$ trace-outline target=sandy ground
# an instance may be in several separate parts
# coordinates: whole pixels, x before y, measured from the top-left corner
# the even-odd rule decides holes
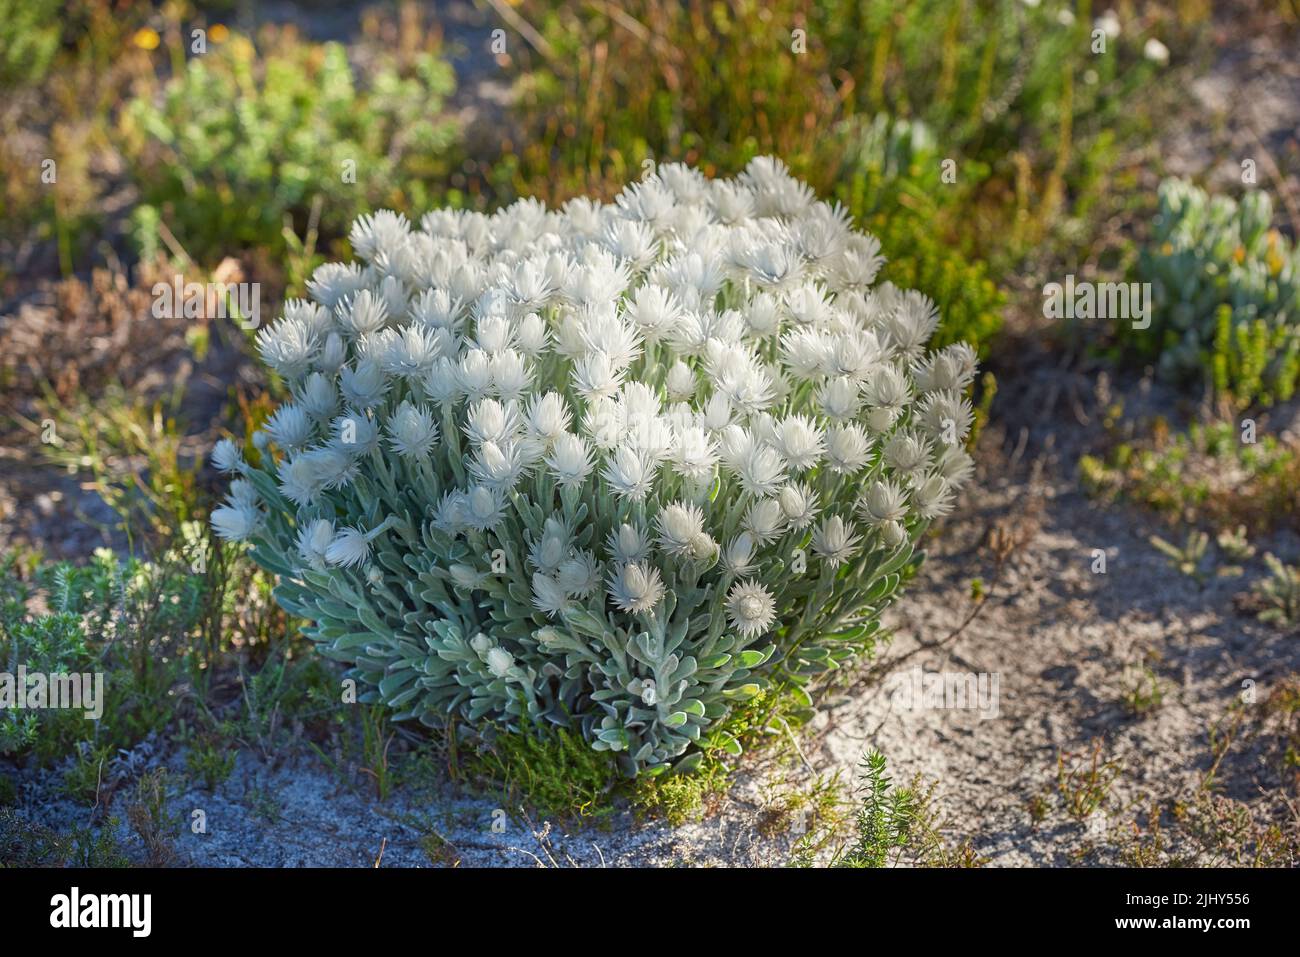
[[[873,674],[827,696],[817,723],[800,738],[805,765],[786,748],[744,764],[733,787],[705,819],[675,829],[624,811],[591,827],[536,820],[496,799],[446,785],[399,788],[382,803],[355,767],[339,773],[303,746],[269,762],[243,750],[231,777],[212,793],[196,789],[175,795],[168,806],[188,824],[201,809],[207,831],[184,829],[175,846],[180,863],[223,866],[370,865],[378,858],[387,866],[430,864],[420,836],[434,831],[451,845],[443,862],[465,865],[779,865],[787,862],[800,825],[796,818],[771,826],[781,796],[837,771],[848,784],[865,750],[883,751],[894,780],[936,783],[933,803],[949,845],[966,842],[991,865],[1069,865],[1091,846],[1090,863],[1115,860],[1104,835],[1125,828],[1150,799],[1189,794],[1209,766],[1208,731],[1252,680],[1262,702],[1273,682],[1300,669],[1300,637],[1237,613],[1232,600],[1259,572],[1256,562],[1242,578],[1211,577],[1202,585],[1176,570],[1146,539],[1158,526],[1148,517],[1123,508],[1102,510],[1076,490],[1071,452],[1032,455],[990,433],[979,482],[961,514],[934,539],[923,571],[887,618],[896,636]],[[1056,787],[1058,755],[1074,765],[1098,738],[1120,771],[1098,815],[1080,823],[1066,814]],[[917,668],[929,673],[985,674],[996,681],[995,714],[941,707],[910,708],[898,684]],[[79,822],[87,813],[52,797],[58,770],[31,775],[24,790],[26,813],[60,827]],[[165,764],[183,781],[183,757],[163,744],[147,742],[122,769],[129,776]],[[1123,702],[1145,665],[1156,675],[1164,701],[1139,718]],[[1249,802],[1260,800],[1251,766],[1223,775],[1228,794]],[[1296,560],[1300,553],[1296,535],[1281,532],[1256,544]],[[990,593],[978,615],[953,636],[971,611],[970,580],[979,577]],[[1050,447],[1051,428],[1027,434],[1024,449]],[[1106,554],[1106,573],[1093,572],[1097,548]],[[999,541],[1008,542],[1000,570],[994,552]],[[123,825],[123,844],[142,851]]]

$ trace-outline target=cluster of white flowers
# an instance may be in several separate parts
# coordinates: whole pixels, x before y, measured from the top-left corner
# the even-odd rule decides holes
[[[445,615],[468,634],[452,698],[477,715],[511,711],[457,695],[476,673],[501,686],[529,684],[529,707],[596,715],[591,737],[618,750],[629,733],[650,748],[637,763],[662,761],[686,748],[644,728],[688,716],[687,728],[716,718],[683,709],[654,668],[632,668],[620,678],[595,654],[583,674],[557,634],[577,615],[591,615],[613,630],[670,636],[676,615],[705,614],[704,640],[724,630],[742,646],[765,639],[778,645],[807,614],[788,597],[799,566],[836,598],[864,585],[845,573],[855,559],[909,547],[927,521],[947,513],[973,466],[963,447],[974,417],[966,394],[976,372],[975,352],[965,344],[925,351],[940,316],[925,295],[874,282],[883,261],[875,238],[854,230],[844,209],[821,202],[778,161],[764,156],[733,180],[712,180],[684,165],[669,165],[625,189],[611,205],[575,198],[556,212],[524,199],[493,214],[439,209],[424,216],[418,227],[388,210],[358,219],[349,237],[360,263],[324,265],[309,281],[310,301],[293,301],[257,339],[263,357],[294,395],[251,437],[262,464],[254,469],[229,440],[213,452],[217,468],[240,475],[212,522],[219,535],[252,540],[308,593],[326,580],[357,581],[345,593],[383,592],[382,613],[398,644],[412,634],[411,615]],[[677,643],[677,666],[692,650]]]

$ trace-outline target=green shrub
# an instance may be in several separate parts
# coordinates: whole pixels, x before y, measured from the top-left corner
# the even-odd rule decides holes
[[[1164,423],[1158,423],[1153,441],[1119,441],[1105,456],[1085,455],[1080,459],[1080,477],[1086,489],[1104,497],[1121,496],[1151,508],[1173,523],[1208,523],[1220,530],[1244,525],[1254,530],[1271,530],[1283,524],[1295,525],[1300,508],[1295,492],[1300,485],[1300,455],[1295,447],[1271,435],[1261,436],[1256,443],[1244,443],[1235,424],[1222,422],[1207,424],[1193,423],[1187,432],[1170,434]]]
[[[20,664],[30,673],[103,674],[101,716],[88,721],[84,709],[0,710],[0,754],[30,754],[44,763],[90,745],[107,753],[130,746],[167,724],[181,702],[176,689],[184,683],[199,683],[206,660],[206,632],[214,599],[208,580],[179,561],[147,562],[136,559],[119,560],[106,550],[98,550],[88,565],[76,566],[63,562],[38,566],[30,579],[19,579],[13,555],[3,559],[6,580],[0,612],[0,671],[15,675]]]
[[[63,4],[50,0],[0,0],[0,90],[37,83],[45,76],[58,49],[61,38],[60,9]]]
[[[350,238],[365,263],[324,265],[309,284],[314,301],[296,301],[258,337],[263,357],[287,381],[292,396],[252,438],[255,464],[227,439],[213,452],[216,466],[238,476],[211,524],[224,537],[253,542],[252,559],[281,578],[275,595],[327,655],[350,665],[364,696],[437,728],[449,718],[519,730],[545,721],[579,732],[596,750],[612,750],[626,772],[692,768],[734,707],[771,687],[808,700],[808,685],[873,648],[884,609],[915,562],[913,547],[932,520],[950,511],[974,466],[963,447],[975,414],[966,395],[977,371],[974,350],[964,342],[931,352],[926,344],[941,318],[924,294],[870,283],[879,265],[878,246],[768,156],[735,180],[713,181],[679,164],[631,184],[610,207],[578,201],[556,215],[525,199],[492,215],[431,211],[417,228],[387,211],[358,220]],[[723,736],[716,746],[738,754],[740,741]]]
[[[778,153],[822,194],[835,193],[839,146],[826,133],[842,120],[882,113],[927,123],[943,145],[942,157],[955,159],[966,194],[962,215],[952,219],[964,248],[1006,265],[1037,249],[1043,237],[1063,225],[1061,211],[1080,217],[1105,198],[1123,146],[1147,133],[1157,65],[1142,56],[1149,30],[1166,25],[1158,13],[1122,23],[1111,14],[1106,53],[1092,52],[1093,6],[1049,2],[924,0],[901,5],[891,0],[737,0],[733,2],[638,0],[617,4],[565,4],[547,0],[522,0],[517,12],[541,34],[540,53],[523,50],[515,104],[525,132],[497,173],[506,188],[552,200],[610,187],[638,174],[644,161],[686,160],[711,173],[734,173],[758,153]]]
[[[126,154],[144,203],[134,214],[143,243],[150,244],[149,227],[160,216],[190,254],[204,262],[244,246],[283,251],[286,216],[296,231],[306,230],[314,201],[320,200],[319,230],[324,239],[339,238],[356,215],[376,205],[419,209],[457,196],[442,191],[454,162],[459,127],[442,110],[455,81],[451,67],[430,49],[404,54],[374,51],[362,76],[354,69],[343,46],[332,42],[319,47],[268,30],[263,36],[260,54],[249,39],[237,36],[188,61],[182,72],[165,83],[160,95],[143,94],[127,105],[122,122]]]
[[[1171,178],[1160,185],[1158,211],[1151,236],[1141,252],[1136,267],[1136,280],[1152,283],[1153,319],[1149,329],[1123,329],[1125,347],[1139,359],[1157,361],[1160,372],[1173,381],[1206,383],[1244,406],[1284,401],[1294,393],[1300,372],[1300,252],[1272,226],[1272,204],[1266,192],[1251,189],[1240,201],[1210,194],[1186,181]]]
[[[881,113],[868,123],[857,117],[838,126],[835,136],[841,144],[840,170],[832,194],[880,240],[887,262],[880,277],[902,288],[923,289],[936,303],[945,319],[933,342],[937,347],[962,340],[977,346],[982,357],[1002,325],[1005,295],[988,275],[987,264],[970,258],[944,234],[941,224],[960,207],[969,190],[959,182],[945,183],[942,176],[944,158],[937,149],[933,131],[922,121],[892,120]]]

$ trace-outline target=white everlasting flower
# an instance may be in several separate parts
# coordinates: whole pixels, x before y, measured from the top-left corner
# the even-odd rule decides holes
[[[355,337],[362,337],[373,334],[384,328],[388,320],[388,308],[385,299],[366,288],[352,296],[344,299],[334,309],[341,329]]]
[[[569,430],[572,419],[571,411],[563,396],[556,392],[550,391],[544,394],[534,396],[528,406],[526,414],[527,424],[530,433],[547,443],[553,442]]]
[[[580,550],[571,557],[562,562],[556,572],[556,580],[568,595],[578,598],[586,598],[598,591],[601,585],[603,569],[593,554],[585,550]]]
[[[564,587],[556,578],[542,572],[535,572],[532,578],[532,603],[541,611],[549,617],[555,618],[569,608],[571,603]]]
[[[726,605],[729,623],[746,639],[766,633],[775,622],[775,599],[763,585],[753,580],[735,584],[728,593]]]
[[[302,526],[299,530],[296,542],[299,555],[309,566],[317,570],[323,570],[326,565],[326,553],[335,536],[335,527],[333,522],[327,519],[316,519]]]
[[[554,516],[545,520],[542,534],[531,543],[529,551],[529,560],[533,566],[548,574],[558,571],[561,564],[570,554],[572,543],[571,533],[564,523]]]
[[[652,611],[663,598],[665,591],[659,569],[644,562],[628,562],[618,566],[608,579],[608,593],[619,610],[635,614],[642,614]]]
[[[704,514],[697,506],[679,503],[674,503],[667,506],[659,512],[656,520],[659,531],[658,541],[667,554],[678,558],[690,554],[697,537],[704,532]]]
[[[551,449],[544,460],[560,485],[574,488],[582,486],[594,468],[591,451],[585,440],[579,436],[568,433],[563,433],[555,439]]]
[[[860,507],[868,521],[875,524],[901,520],[906,514],[907,494],[902,487],[890,479],[882,479],[875,482],[868,488],[860,503]]]
[[[619,446],[607,462],[603,475],[611,490],[620,497],[638,501],[644,500],[651,490],[653,486],[657,465],[652,459],[627,446]]]
[[[504,404],[494,399],[484,398],[473,404],[467,409],[464,433],[474,445],[481,445],[486,442],[504,443],[514,438],[518,433],[522,424],[517,407],[511,403]]]
[[[856,534],[851,523],[845,523],[840,516],[834,515],[826,518],[815,528],[812,539],[814,553],[835,567],[846,562],[854,556],[862,538]]]
[[[631,563],[644,561],[650,552],[650,543],[648,535],[642,530],[628,523],[623,523],[608,536],[607,549],[612,560],[617,563]]]
[[[669,397],[674,400],[688,400],[695,397],[698,385],[695,373],[685,362],[678,360],[669,371],[666,381],[665,387]]]
[[[512,441],[501,443],[486,441],[477,447],[475,457],[469,462],[469,471],[480,483],[503,490],[513,489],[524,473],[527,466],[520,444]]]
[[[897,473],[909,476],[914,473],[925,470],[931,463],[931,453],[929,443],[915,431],[903,429],[892,434],[883,446],[882,453],[886,464]]]
[[[285,404],[275,411],[263,427],[274,442],[286,451],[297,450],[307,446],[313,439],[314,425],[305,409],[296,404]]]
[[[468,527],[481,531],[486,531],[496,527],[504,519],[504,506],[503,497],[498,489],[483,485],[479,485],[471,488],[458,502],[459,510],[455,518]]]
[[[438,439],[438,430],[431,411],[427,407],[415,405],[405,400],[396,410],[386,425],[390,445],[397,454],[410,459],[421,459],[427,457]]]
[[[356,527],[347,526],[339,530],[325,551],[325,559],[329,564],[344,567],[353,567],[367,562],[370,554],[370,535]]]
[[[487,651],[486,663],[491,673],[498,678],[506,678],[516,666],[515,658],[498,645]]]
[[[339,395],[333,380],[319,372],[313,372],[305,380],[296,397],[296,401],[310,416],[318,421],[324,421],[333,417],[339,405]]]
[[[974,421],[974,413],[970,402],[965,396],[953,390],[940,391],[924,395],[918,404],[915,419],[937,445],[961,445],[969,434]]]
[[[791,528],[798,531],[804,529],[813,522],[819,510],[815,492],[806,483],[795,483],[782,488],[777,498],[780,508]]]
[[[345,400],[350,404],[359,408],[372,408],[379,405],[388,391],[390,383],[379,364],[371,360],[361,360],[352,367],[342,367],[340,374],[340,389]]]
[[[749,532],[741,532],[726,548],[722,553],[721,560],[726,573],[734,577],[748,574],[755,570],[754,561],[757,543]]]
[[[742,526],[749,534],[754,542],[760,545],[766,545],[779,537],[788,520],[780,502],[772,497],[755,500],[748,508],[742,522]]]
[[[912,493],[912,500],[920,515],[927,519],[938,518],[950,512],[955,504],[955,495],[948,481],[940,474],[932,473],[924,477],[915,484]]]
[[[307,372],[313,359],[320,348],[320,342],[317,335],[308,323],[300,319],[285,318],[257,333],[257,342],[262,359],[284,377],[291,380],[299,378]]]
[[[241,471],[244,465],[242,454],[238,446],[229,439],[221,439],[216,443],[211,454],[211,460],[214,468],[223,473],[230,473]]]
[[[210,518],[212,528],[220,537],[233,541],[244,541],[257,529],[261,519],[261,512],[255,507],[246,503],[220,506],[212,511]]]
[[[776,444],[789,467],[797,471],[805,471],[816,465],[826,449],[823,431],[807,416],[795,415],[782,420],[776,428]]]
[[[776,450],[765,444],[751,443],[736,462],[735,469],[745,493],[754,496],[769,496],[775,494],[786,478],[785,472],[786,462]]]
[[[864,466],[871,457],[871,440],[861,425],[832,425],[827,434],[827,443],[826,458],[833,471],[852,475]]]

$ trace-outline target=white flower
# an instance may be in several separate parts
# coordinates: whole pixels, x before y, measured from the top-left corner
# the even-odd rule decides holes
[[[635,501],[643,501],[652,488],[657,466],[654,461],[628,446],[619,446],[607,463],[603,474],[612,491],[618,496]]]
[[[811,524],[819,511],[816,495],[807,484],[799,483],[785,486],[779,493],[777,500],[783,513],[791,528],[801,530]]]
[[[583,484],[594,468],[591,451],[584,439],[570,433],[563,433],[556,438],[550,452],[545,459],[547,466],[551,469],[560,485],[575,488]]]
[[[320,345],[316,335],[309,325],[302,320],[285,318],[271,326],[260,330],[257,335],[257,342],[262,359],[284,377],[293,380],[305,374]]]
[[[767,445],[750,440],[742,450],[734,462],[733,467],[746,494],[758,497],[774,495],[785,480],[785,461],[776,450]]]
[[[478,485],[470,489],[459,502],[460,508],[455,517],[470,527],[482,531],[490,530],[498,525],[504,517],[504,504],[501,494],[497,489],[482,485]]]
[[[499,646],[494,646],[487,652],[486,663],[491,673],[498,678],[505,678],[516,666],[515,658]]]
[[[755,501],[749,506],[742,520],[742,526],[758,545],[766,545],[779,537],[788,522],[779,502],[773,498],[763,498]]]
[[[553,618],[562,613],[570,607],[569,599],[563,586],[554,578],[542,572],[535,572],[532,578],[532,602],[540,611]]]
[[[404,401],[389,419],[386,426],[389,436],[389,442],[394,451],[405,458],[414,459],[422,459],[428,456],[438,438],[438,431],[431,412],[427,407],[414,405],[408,401]]]
[[[211,460],[214,468],[223,473],[231,473],[243,470],[244,464],[241,452],[234,442],[229,439],[221,439],[216,443],[211,454]]]
[[[286,404],[276,410],[264,426],[267,433],[276,444],[287,451],[295,451],[308,445],[313,437],[313,424],[308,414],[300,405]]]
[[[768,590],[761,584],[753,580],[735,584],[727,595],[727,609],[728,619],[732,626],[746,639],[760,635],[768,631],[775,621],[775,600]]]
[[[677,502],[667,506],[660,511],[657,517],[657,523],[659,530],[659,543],[666,553],[675,557],[682,557],[691,553],[696,538],[704,532],[704,514],[697,506]]]
[[[327,519],[316,519],[302,526],[297,537],[297,546],[299,554],[308,565],[317,570],[324,570],[326,563],[326,553],[335,536],[334,523]]]
[[[617,563],[632,563],[644,561],[650,551],[650,543],[647,534],[639,528],[627,523],[623,523],[608,535],[607,546],[610,557]]]
[[[810,419],[802,415],[795,415],[782,420],[776,430],[776,440],[777,446],[791,468],[797,471],[805,471],[815,466],[826,449],[823,431]]]
[[[862,469],[870,457],[871,441],[861,427],[855,423],[843,426],[833,426],[828,433],[826,456],[832,471],[844,474],[852,474]]]
[[[609,578],[608,589],[611,598],[620,610],[636,614],[642,614],[653,610],[663,598],[664,588],[659,569],[642,562],[629,562],[618,566]]]
[[[840,516],[832,515],[823,520],[813,532],[812,545],[814,552],[833,566],[837,566],[849,560],[855,553],[862,538],[855,533],[852,525],[844,522]]]
[[[927,519],[934,519],[946,514],[952,510],[956,498],[949,482],[940,474],[931,474],[922,478],[913,488],[912,500],[920,515]]]
[[[237,504],[235,505],[223,505],[213,510],[210,517],[212,528],[220,537],[233,541],[244,541],[257,529],[262,515],[257,508],[247,504]]]
[[[1121,26],[1118,18],[1114,10],[1108,9],[1094,21],[1094,29],[1101,30],[1108,39],[1114,39],[1120,36],[1121,30]]]
[[[905,491],[891,479],[883,479],[875,482],[870,486],[859,505],[868,520],[874,524],[901,520],[906,514],[907,495]]]
[[[884,445],[882,452],[886,464],[897,473],[908,475],[928,468],[931,461],[930,445],[918,434],[912,430],[902,429],[891,435]]]
[[[602,567],[593,554],[585,550],[581,550],[561,563],[556,573],[556,580],[566,593],[576,598],[586,598],[600,588],[602,576]]]
[[[350,567],[362,564],[368,561],[370,552],[370,535],[356,527],[348,526],[339,530],[325,552],[325,559],[329,564],[345,567]]]
[[[723,552],[721,559],[725,572],[733,577],[748,574],[754,570],[754,559],[756,548],[755,540],[749,532],[741,532],[727,547]]]
[[[1149,60],[1160,65],[1164,65],[1169,62],[1170,52],[1167,46],[1158,39],[1154,37],[1149,37],[1144,44],[1143,53],[1144,57]]]

